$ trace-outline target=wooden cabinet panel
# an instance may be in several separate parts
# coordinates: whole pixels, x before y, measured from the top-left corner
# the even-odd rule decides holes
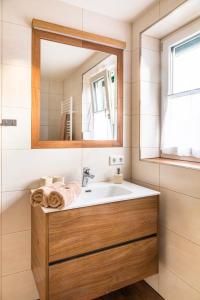
[[[157,220],[158,200],[157,196],[140,199],[118,202],[102,205],[63,211],[49,214],[49,260],[50,262],[92,251],[127,241],[157,233]]]
[[[155,274],[158,270],[157,247],[157,237],[152,237],[136,242],[131,243],[118,247],[96,253],[53,265],[49,267],[49,300],[87,300],[95,298],[143,279],[148,276]]]

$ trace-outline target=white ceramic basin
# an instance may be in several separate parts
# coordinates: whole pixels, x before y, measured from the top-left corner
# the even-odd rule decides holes
[[[131,191],[124,187],[117,185],[112,184],[107,186],[106,185],[92,186],[85,188],[84,188],[80,197],[83,199],[91,200],[108,198],[112,197],[121,196],[125,196],[131,194]]]
[[[154,195],[159,195],[159,192],[145,188],[146,187],[139,186],[129,182],[124,181],[122,184],[115,184],[108,182],[102,182],[90,184],[88,187],[82,189],[80,196],[74,200],[71,204],[64,207],[63,210],[74,209],[84,207],[99,205],[113,202],[130,200],[153,196]],[[45,213],[55,212],[59,210],[47,208],[42,208]]]

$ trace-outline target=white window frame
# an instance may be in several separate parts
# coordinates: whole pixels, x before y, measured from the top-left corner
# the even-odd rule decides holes
[[[167,97],[171,97],[191,93],[191,91],[186,91],[178,93],[172,94],[171,78],[172,66],[171,51],[171,47],[179,44],[183,41],[200,33],[200,17],[198,19],[183,27],[165,38],[161,40],[161,97],[161,133],[162,131],[162,123],[163,117],[165,113]],[[199,158],[184,156],[180,156],[165,154],[164,155],[161,150],[161,157],[165,158],[181,160],[189,161],[200,162]],[[199,92],[199,89],[195,90]]]

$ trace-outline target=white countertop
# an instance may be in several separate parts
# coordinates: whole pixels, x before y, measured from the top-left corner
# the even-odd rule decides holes
[[[136,199],[158,195],[160,194],[160,192],[143,187],[126,181],[121,184],[114,184],[110,182],[102,182],[90,184],[85,188],[82,188],[82,191],[79,197],[73,201],[70,205],[66,206],[61,210],[42,207],[43,212],[46,213],[57,212],[66,210],[79,208],[110,203],[122,201],[128,201],[126,200]]]

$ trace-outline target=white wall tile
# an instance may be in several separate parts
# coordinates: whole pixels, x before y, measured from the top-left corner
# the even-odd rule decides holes
[[[160,148],[140,148],[140,154],[142,159],[149,158],[155,158],[160,157]]]
[[[4,22],[3,25],[3,36],[2,47],[3,51],[2,55],[2,60],[3,64],[7,64],[15,66],[20,66],[31,67],[31,29],[21,26],[14,24]],[[19,5],[19,3],[16,4]]]
[[[30,229],[30,214],[29,191],[19,192],[21,191],[17,191],[13,192],[6,192],[2,194],[2,234],[6,234],[11,233],[28,230]]]
[[[42,20],[62,25],[80,29],[82,28],[82,9],[65,3],[61,1],[51,0],[52,1],[46,0],[41,0],[43,1],[37,0],[32,1],[20,0],[3,0],[3,20],[5,21],[30,27],[33,18]]]
[[[7,119],[16,119],[17,121],[17,126],[14,126],[2,127],[2,148],[5,149],[29,149],[31,146],[31,111],[30,109],[6,107],[2,107],[2,118]]]
[[[109,179],[107,180],[111,179],[116,172],[116,167],[120,167],[125,179],[129,179],[131,175],[130,160],[131,160],[130,155],[131,152],[129,148],[97,148],[93,149],[87,148],[89,149],[83,149],[83,160],[82,167],[87,167],[91,168],[91,172],[96,175],[93,181],[99,181]],[[109,156],[111,156],[112,155],[124,155],[125,160],[125,164],[121,166],[110,166],[109,163]]]
[[[136,19],[133,25],[134,31],[137,32],[141,32],[143,31],[159,19],[159,1],[155,1],[157,2],[154,4],[149,8],[141,15]]]
[[[145,34],[142,34],[141,42],[142,48],[144,48],[155,51],[160,51],[160,40],[153,37],[149,36]]]
[[[31,106],[31,69],[26,67],[17,66],[9,65],[3,65],[2,70],[2,105],[4,106],[15,107],[19,107],[30,108]]]
[[[140,78],[142,81],[146,81],[150,82],[159,83],[160,81],[160,52],[156,51],[153,51],[148,49],[142,48],[141,61],[141,69]]]
[[[126,50],[131,50],[131,24],[124,22],[119,21],[103,15],[93,12],[84,9],[83,14],[83,30],[110,37],[118,39],[126,42],[127,44]]]
[[[66,180],[81,180],[81,149],[44,149],[42,150],[37,149],[33,150],[9,150],[3,151],[3,158],[2,171],[3,175],[2,190],[7,191],[23,190],[28,188],[37,187],[38,185],[38,180],[43,176],[58,176],[56,175],[64,176]]]
[[[141,97],[140,108],[141,114],[158,115],[160,114],[160,85],[157,83],[156,83],[141,81],[140,86],[141,93]]]
[[[2,276],[27,270],[29,270],[31,266],[31,235],[30,231],[24,231],[22,232],[15,233],[4,235],[2,237]]]
[[[140,118],[140,144],[142,148],[159,148],[159,140],[160,134],[159,130],[160,124],[159,116],[143,115],[141,115]]]
[[[39,297],[34,280],[33,275],[31,271],[24,271],[26,272],[22,272],[2,277],[2,300],[37,300]]]

